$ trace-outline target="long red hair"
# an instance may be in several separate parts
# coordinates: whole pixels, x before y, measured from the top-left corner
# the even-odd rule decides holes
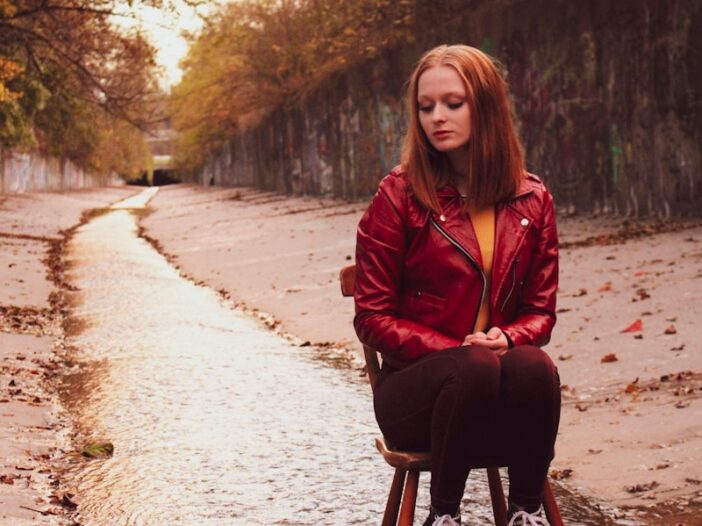
[[[438,187],[451,182],[450,165],[447,155],[435,149],[429,141],[420,124],[418,112],[418,81],[423,72],[432,67],[445,65],[453,67],[463,80],[470,109],[471,138],[468,143],[469,163],[467,170],[467,186],[471,202],[479,206],[494,204],[515,195],[525,171],[523,148],[517,136],[512,119],[512,110],[508,94],[507,83],[490,57],[476,48],[464,45],[443,45],[432,49],[422,56],[411,75],[407,91],[407,102],[410,120],[402,151],[402,164],[414,194],[422,204],[440,214],[440,208],[436,191]]]

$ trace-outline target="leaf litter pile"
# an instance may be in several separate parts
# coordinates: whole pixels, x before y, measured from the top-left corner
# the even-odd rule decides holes
[[[580,248],[594,246],[617,245],[626,243],[628,241],[641,239],[658,234],[670,232],[675,232],[697,227],[699,224],[694,222],[690,223],[672,220],[664,221],[657,221],[649,223],[635,222],[624,220],[619,228],[616,232],[593,235],[585,238],[572,241],[563,241],[559,243],[559,248],[563,249]]]
[[[595,396],[581,397],[576,389],[564,384],[561,388],[564,404],[572,405],[582,413],[591,408],[621,402],[628,404],[647,402],[667,403],[678,409],[684,409],[690,406],[694,400],[702,397],[702,372],[695,372],[687,370],[664,374],[659,377],[642,381],[638,377],[625,384],[614,384],[598,390]],[[628,414],[629,410],[621,411]]]
[[[60,238],[32,236],[1,232],[0,236],[46,242],[49,246],[43,261],[47,268],[47,277],[56,287],[49,295],[47,307],[20,305],[0,305],[0,333],[50,337],[54,342],[54,350],[42,357],[28,355],[22,352],[3,352],[0,362],[0,410],[5,417],[15,418],[14,402],[38,408],[50,405],[53,395],[45,387],[54,385],[57,378],[73,365],[67,357],[70,350],[63,345],[62,330],[68,311],[64,292],[76,289],[66,282],[64,275],[65,267],[62,256],[65,245],[75,229],[87,220],[85,213],[79,224],[66,231],[59,231]],[[50,495],[36,495],[32,506],[21,505],[20,507],[44,516],[63,515],[77,507],[71,494],[60,490],[60,476],[56,459],[66,454],[55,446],[45,447],[37,445],[31,449],[26,449],[14,465],[5,464],[0,475],[0,484],[30,486],[39,478],[47,479],[53,490]],[[19,432],[32,434],[35,442],[43,432],[54,434],[65,427],[64,422],[52,416],[46,418],[43,425],[19,426]]]

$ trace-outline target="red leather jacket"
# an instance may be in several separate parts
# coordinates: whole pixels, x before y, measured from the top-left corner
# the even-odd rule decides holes
[[[530,174],[524,178],[517,194],[510,200],[496,204],[495,241],[490,291],[486,290],[480,251],[470,219],[462,210],[462,201],[455,187],[445,187],[438,191],[442,214],[431,213],[412,196],[407,180],[398,167],[383,179],[368,209],[360,221],[357,232],[355,301],[356,311],[354,326],[361,342],[381,352],[385,361],[396,367],[401,367],[427,354],[463,344],[464,337],[473,331],[483,293],[489,295],[490,325],[501,328],[513,345],[531,344],[546,345],[555,322],[556,292],[558,284],[558,242],[552,197],[538,177]]]

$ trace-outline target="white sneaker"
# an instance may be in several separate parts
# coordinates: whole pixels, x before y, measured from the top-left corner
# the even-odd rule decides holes
[[[430,507],[430,512],[426,519],[421,526],[461,526],[461,522],[460,509],[456,511],[455,517],[449,514],[445,514],[439,515],[439,512],[436,512],[433,507]]]
[[[529,513],[524,510],[517,510],[512,516],[509,522],[508,526],[551,526],[543,515],[543,508],[539,507],[537,511],[533,513]]]
[[[435,516],[432,526],[460,526],[461,524],[460,520],[460,516],[453,517],[448,514],[440,516]]]

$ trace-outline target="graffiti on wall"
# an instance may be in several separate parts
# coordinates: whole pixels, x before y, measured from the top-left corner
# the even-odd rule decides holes
[[[561,3],[550,0],[477,8],[458,15],[435,38],[437,43],[453,39],[479,46],[504,64],[513,97],[518,129],[526,150],[528,168],[541,176],[554,193],[560,211],[664,216],[702,214],[702,89],[702,33],[693,29],[702,26],[702,4],[675,0],[663,3],[652,0],[623,0],[615,4]],[[215,154],[199,179],[220,184],[248,184],[296,194],[320,194],[351,198],[372,195],[381,176],[398,163],[407,114],[398,89],[398,78],[406,79],[416,58],[426,47],[405,46],[391,57],[383,55],[371,63],[356,67],[335,83],[321,89],[308,102],[274,116],[232,141],[229,150]]]

